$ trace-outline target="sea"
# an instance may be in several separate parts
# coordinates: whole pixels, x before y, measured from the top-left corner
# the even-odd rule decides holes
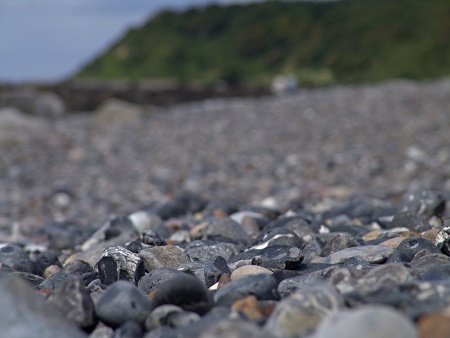
[[[58,82],[69,77],[81,67],[100,54],[127,32],[130,28],[139,26],[163,9],[182,10],[194,6],[204,6],[214,3],[223,5],[234,3],[255,2],[250,0],[98,0],[0,0],[0,83]]]

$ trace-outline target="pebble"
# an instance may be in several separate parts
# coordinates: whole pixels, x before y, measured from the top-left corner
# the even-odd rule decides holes
[[[140,256],[120,246],[107,247],[102,255],[102,257],[97,264],[98,271],[100,276],[100,279],[103,284],[109,285],[119,280],[127,280],[131,282],[137,282],[145,273],[144,263]]]
[[[284,337],[288,338],[303,337],[314,332],[316,328],[324,317],[332,312],[337,310],[344,305],[344,299],[331,287],[325,283],[321,284],[317,285],[310,285],[296,291],[278,303],[266,324],[265,328],[277,337]]]
[[[153,299],[155,306],[158,306],[166,304],[170,304],[178,306],[187,311],[191,311],[202,315],[208,312],[213,306],[213,302],[211,294],[199,280],[196,277],[185,274],[184,275],[176,276],[163,284],[156,290]]]
[[[187,245],[184,252],[192,261],[196,261],[205,262],[215,259],[215,257],[220,256],[227,260],[241,251],[237,245],[230,243],[225,243],[206,240],[195,240]]]
[[[74,338],[84,338],[88,336],[85,333],[67,320],[61,314],[56,308],[47,303],[33,291],[28,284],[16,277],[0,272],[0,293],[2,296],[2,306],[0,306],[0,326],[2,331],[2,335],[9,338],[20,338],[27,337],[32,338],[36,337],[45,338],[61,337]]]
[[[279,300],[279,295],[277,289],[277,284],[275,279],[272,275],[264,274],[258,275],[250,275],[232,281],[226,284],[214,294],[214,300],[217,305],[231,306],[236,301],[253,294],[258,300]]]
[[[436,313],[425,315],[419,319],[418,323],[419,337],[422,338],[432,337],[435,338],[445,338],[450,336],[450,314],[443,312],[445,313]]]
[[[191,235],[193,239],[215,240],[213,238],[220,238],[222,242],[239,243],[246,245],[251,241],[250,237],[244,229],[236,222],[228,218],[220,218],[200,224],[191,229]]]
[[[89,293],[86,289],[84,283],[79,277],[71,276],[58,285],[46,300],[51,304],[69,321],[84,329],[92,328],[97,322],[95,314],[94,305],[90,297]]]
[[[296,247],[290,246],[273,245],[260,250],[256,249],[251,249],[236,255],[227,261],[231,269],[234,270],[239,267],[247,265],[258,265],[266,268],[291,269],[295,269],[303,259],[302,250]]]
[[[335,264],[344,262],[346,259],[354,257],[359,257],[365,260],[370,263],[375,263],[377,264],[385,262],[388,258],[394,251],[392,248],[384,246],[378,245],[365,245],[367,246],[353,247],[349,248],[338,251],[326,257],[313,259],[313,262],[322,263]]]
[[[264,331],[259,327],[257,325],[250,322],[236,319],[232,320],[224,320],[212,325],[201,334],[199,338],[239,338],[243,337],[252,338],[271,338],[271,335]]]
[[[414,213],[410,211],[403,211],[394,215],[394,218],[392,219],[391,226],[393,228],[401,228],[403,227],[416,232],[424,232],[430,230],[430,226],[425,218],[421,216],[419,216]]]
[[[292,246],[297,247],[301,249],[304,245],[301,239],[297,236],[295,232],[286,228],[275,228],[262,234],[253,240],[249,249],[246,250],[261,250],[273,245],[286,246]]]
[[[144,325],[146,318],[154,307],[152,301],[132,283],[127,281],[117,281],[109,286],[101,296],[95,306],[95,311],[100,320],[111,327],[116,328],[120,326],[129,320],[138,322],[140,325]]]
[[[18,246],[17,245],[7,244],[6,245],[0,244],[0,263],[5,266],[17,271],[27,272],[33,274],[39,275],[43,272],[36,263],[30,259],[25,250]]]
[[[222,275],[226,274],[227,275],[231,275],[231,272],[229,268],[225,259],[221,256],[217,256],[213,261],[207,263],[204,268],[204,277],[206,285],[208,288],[217,283]]]
[[[115,330],[113,336],[112,334],[112,338],[142,338],[144,333],[144,332],[141,325],[135,321],[133,320],[129,320],[123,324]]]
[[[149,272],[157,268],[169,267],[172,268],[178,268],[181,264],[186,263],[190,261],[188,256],[184,252],[184,250],[175,246],[167,245],[165,246],[157,247],[153,247],[142,250],[139,254],[143,261],[144,262],[145,270],[149,271]]]
[[[437,323],[445,320],[450,303],[450,226],[447,207],[450,196],[447,192],[424,189],[405,194],[399,204],[401,186],[396,185],[394,196],[383,190],[384,200],[361,197],[350,187],[327,187],[329,177],[318,185],[312,181],[308,189],[294,177],[312,170],[321,177],[333,166],[345,171],[358,169],[339,178],[356,177],[368,170],[362,162],[350,167],[343,164],[369,160],[361,147],[352,156],[331,151],[296,160],[297,155],[256,157],[238,152],[232,156],[224,151],[209,154],[178,178],[178,184],[188,187],[197,187],[195,193],[183,192],[171,176],[173,171],[161,157],[149,171],[142,161],[132,170],[132,179],[125,182],[115,181],[117,163],[126,164],[134,150],[125,142],[119,146],[104,131],[93,144],[103,155],[92,158],[73,133],[66,137],[68,167],[95,162],[100,157],[107,165],[105,170],[94,172],[92,181],[83,177],[82,182],[61,189],[48,182],[48,196],[28,185],[26,177],[34,178],[27,165],[15,166],[2,156],[0,170],[9,181],[21,176],[23,188],[9,187],[31,204],[0,203],[0,291],[17,323],[29,325],[34,332],[51,332],[59,336],[124,337],[292,337],[376,336],[386,331],[395,336],[425,335],[431,337],[444,335],[446,327]],[[251,191],[250,205],[238,199],[221,198],[222,194],[236,184],[236,180],[227,181],[228,188],[216,180],[219,166],[226,176],[231,162],[237,171],[241,165],[252,169],[235,191]],[[169,149],[171,142],[140,144],[142,152],[157,154],[160,149]],[[271,179],[265,183],[254,179],[253,171],[271,170]],[[1,281],[5,273],[21,279],[13,286],[3,287]],[[127,134],[136,126],[118,124],[114,133]],[[55,133],[67,132],[60,122],[49,122]],[[220,128],[221,118],[217,113],[209,129]],[[52,217],[35,216],[34,204]],[[433,166],[445,166],[446,160],[419,168],[426,171]],[[154,123],[161,124],[165,114],[153,114]],[[191,150],[179,156],[192,164]],[[10,214],[21,220],[21,224],[10,222]],[[52,318],[51,311],[59,313],[57,325]],[[8,336],[14,337],[13,326],[7,326]],[[378,175],[367,180],[383,184]],[[28,289],[14,294],[8,288]],[[293,168],[282,171],[285,160]],[[218,153],[225,158],[213,165]],[[271,147],[283,141],[271,138]],[[297,181],[289,186],[284,179]],[[252,115],[245,113],[239,119],[245,119]],[[384,158],[390,150],[382,149]],[[446,156],[445,150],[435,158]],[[0,185],[5,186],[1,174]],[[86,195],[86,187],[93,187]]]
[[[325,338],[329,337],[340,338],[355,338],[359,337],[378,338],[385,337],[408,338],[414,338],[419,336],[413,322],[394,309],[388,307],[372,305],[374,306],[361,307],[357,309],[341,311],[332,313],[323,321],[320,324],[316,334],[311,337],[316,338]]]
[[[270,270],[266,268],[260,266],[252,265],[246,265],[241,267],[240,267],[235,270],[231,273],[231,280],[235,280],[243,277],[251,275],[268,274],[272,274],[274,273]]]
[[[154,269],[148,273],[145,274],[138,282],[138,288],[146,294],[148,294],[152,291],[155,290],[169,280],[178,276],[183,276],[185,273],[173,268],[169,268],[163,267],[165,268],[158,268]]]

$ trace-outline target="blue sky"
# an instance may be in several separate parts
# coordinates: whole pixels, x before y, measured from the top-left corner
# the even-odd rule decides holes
[[[204,5],[210,3],[222,3],[251,2],[243,0],[116,0],[0,0],[0,82],[55,81],[61,80],[75,71],[85,63],[104,50],[114,41],[124,34],[128,28],[141,24],[148,18],[163,8],[183,8],[194,5]]]

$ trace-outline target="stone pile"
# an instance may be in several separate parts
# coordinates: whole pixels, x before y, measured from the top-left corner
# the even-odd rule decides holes
[[[450,337],[450,213],[448,207],[450,196],[450,81],[442,80],[418,84],[402,80],[374,85],[344,86],[301,91],[293,95],[255,99],[217,99],[165,108],[134,105],[112,99],[91,113],[39,114],[8,106],[0,110],[0,327],[5,337],[138,337],[308,337]]]
[[[0,325],[8,337],[168,337],[307,337],[311,338],[340,337],[447,337],[450,333],[450,264],[450,222],[447,204],[450,200],[450,193],[442,191],[419,190],[404,196],[399,204],[369,198],[355,198],[345,201],[325,200],[308,208],[299,208],[286,211],[248,205],[236,209],[232,202],[224,200],[207,201],[194,194],[183,194],[164,204],[112,219],[88,237],[74,242],[74,247],[57,250],[61,246],[56,238],[50,247],[43,244],[0,243],[0,291],[2,298]],[[65,242],[62,234],[58,240]]]

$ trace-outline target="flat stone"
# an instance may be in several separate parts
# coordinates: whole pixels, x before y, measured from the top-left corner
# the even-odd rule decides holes
[[[185,254],[183,250],[179,248],[174,246],[167,245],[165,246],[148,248],[141,251],[139,254],[143,260],[145,268],[149,272],[157,268],[168,267],[174,268],[178,268],[181,264],[186,263],[190,261],[189,257]]]
[[[385,246],[390,247],[395,250],[398,246],[405,238],[403,237],[396,237],[384,241],[379,244]]]
[[[94,267],[101,258],[105,249],[104,247],[98,247],[98,248],[76,253],[70,256],[64,261],[64,265],[66,265],[76,260],[80,260],[85,262]]]
[[[387,259],[394,251],[392,248],[380,245],[365,245],[367,246],[354,247],[348,248],[334,253],[326,257],[322,257],[314,259],[313,262],[320,263],[324,263],[335,264],[343,262],[346,259],[357,256],[365,260],[370,263],[374,263],[377,264],[385,262]]]
[[[303,259],[302,250],[296,247],[273,245],[260,250],[254,249],[243,252],[234,256],[228,260],[229,267],[233,270],[246,265],[258,265],[266,268],[289,269],[296,269]]]
[[[38,285],[35,286],[34,289],[39,290],[53,290],[60,284],[65,280],[71,276],[72,275],[64,271],[60,271],[56,273],[55,273]]]
[[[197,261],[206,262],[215,259],[215,257],[220,256],[227,260],[241,251],[237,245],[230,243],[226,243],[204,240],[195,240],[187,245],[184,252],[192,261]]]
[[[270,275],[274,273],[270,270],[266,268],[260,266],[252,265],[247,265],[238,268],[231,273],[231,280],[234,280],[247,276],[251,275],[268,274]]]

